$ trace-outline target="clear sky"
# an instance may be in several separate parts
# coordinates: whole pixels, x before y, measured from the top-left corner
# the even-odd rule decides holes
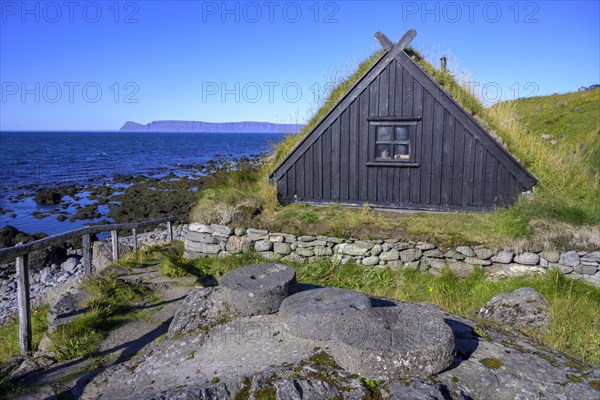
[[[220,122],[248,120],[287,123],[306,122],[328,84],[348,74],[358,62],[380,47],[372,36],[379,30],[396,42],[410,27],[418,31],[412,45],[437,63],[441,55],[449,56],[449,68],[467,80],[481,82],[476,89],[486,103],[509,98],[567,92],[600,82],[600,1],[446,1],[436,2],[410,1],[157,1],[14,1],[0,0],[0,130],[116,130],[127,120],[143,123],[166,119]]]

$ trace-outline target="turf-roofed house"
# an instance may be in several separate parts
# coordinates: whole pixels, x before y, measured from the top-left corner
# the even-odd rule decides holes
[[[422,68],[407,53],[405,48],[416,35],[415,30],[409,30],[395,46],[385,35],[378,32],[375,36],[385,49],[381,57],[313,128],[272,172],[271,179],[276,183],[281,200],[290,202],[335,203],[354,205],[368,204],[386,208],[438,210],[486,210],[513,204],[519,194],[532,188],[538,181]]]

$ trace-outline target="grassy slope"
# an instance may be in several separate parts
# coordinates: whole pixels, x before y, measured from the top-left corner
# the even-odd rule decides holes
[[[597,203],[600,196],[600,157],[599,124],[600,90],[526,99],[502,103],[487,109],[448,73],[436,70],[415,51],[409,48],[408,54],[467,110],[481,119],[490,131],[503,138],[509,149],[541,182],[541,186],[536,188],[533,198],[520,198],[515,207],[487,213],[407,214],[375,212],[365,207],[361,210],[332,206],[321,208],[295,204],[282,206],[278,203],[276,190],[268,181],[268,177],[274,168],[327,113],[352,86],[380,57],[382,53],[376,53],[361,63],[355,72],[336,87],[302,132],[295,136],[290,135],[274,149],[273,155],[265,159],[258,172],[247,169],[217,179],[214,185],[200,193],[200,201],[192,213],[192,220],[244,225],[252,224],[275,230],[284,230],[296,233],[327,234],[357,237],[408,237],[431,240],[442,244],[468,243],[509,244],[524,239],[542,242],[552,247],[576,246],[569,238],[579,235],[578,228],[592,236],[600,224],[600,208]],[[557,145],[539,141],[542,133],[550,133],[560,141]],[[582,249],[586,247],[585,240],[580,240]]]
[[[505,139],[510,149],[539,178],[541,186],[535,188],[535,195],[532,201],[520,200],[515,209],[520,215],[529,220],[536,218],[552,221],[561,221],[576,225],[600,225],[600,175],[598,165],[598,157],[600,153],[600,88],[596,90],[518,100],[495,105],[488,110],[494,125],[500,128],[499,132]],[[553,145],[550,140],[542,141],[541,134],[549,134],[558,142]]]
[[[534,134],[551,134],[552,138],[576,147],[579,143],[585,143],[590,129],[600,125],[600,88],[593,90],[588,90],[559,95],[519,99],[514,102],[519,120],[527,126],[528,130]]]
[[[550,140],[557,140],[556,150],[566,156],[575,152],[580,151],[582,146],[587,158],[586,162],[591,173],[600,174],[600,88],[593,90],[580,91],[566,94],[541,97],[535,97],[528,99],[520,99],[514,102],[516,117],[526,128],[529,134],[535,135],[550,134]]]

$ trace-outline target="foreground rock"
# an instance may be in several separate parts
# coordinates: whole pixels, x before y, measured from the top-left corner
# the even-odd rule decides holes
[[[480,316],[491,321],[501,324],[506,327],[511,328],[523,329],[527,330],[532,328],[544,331],[547,329],[550,320],[550,316],[548,312],[549,302],[539,293],[531,288],[520,288],[511,293],[501,293],[495,296],[483,306],[479,312]]]
[[[205,333],[217,324],[226,322],[227,320],[231,319],[228,307],[222,300],[222,296],[215,293],[221,290],[217,287],[208,287],[194,292],[187,296],[183,304],[176,313],[169,327],[168,333],[169,337],[179,336],[197,332]]]
[[[200,289],[190,295],[171,323],[170,337],[147,348],[134,359],[107,369],[87,382],[81,382],[81,393],[75,393],[83,399],[114,398],[141,399],[225,399],[272,398],[283,399],[364,398],[425,399],[524,399],[545,398],[568,399],[597,399],[600,393],[594,386],[600,384],[600,371],[574,361],[560,353],[546,349],[523,337],[508,335],[489,328],[477,327],[485,337],[475,335],[473,322],[445,312],[433,305],[404,303],[390,300],[369,298],[360,293],[338,289],[311,289],[294,294],[284,300],[277,311],[265,315],[239,316],[231,310],[228,297],[223,295],[223,287]],[[255,276],[249,269],[236,273],[235,280],[225,275],[221,281],[232,282]],[[305,329],[315,322],[326,322],[323,329]],[[282,269],[272,275],[274,283],[283,284],[287,277],[275,278]],[[272,264],[251,268],[267,270]]]
[[[386,307],[373,307],[369,298],[364,294],[350,290],[334,288],[323,288],[298,293],[288,298],[283,302],[279,313],[287,331],[297,337],[327,342],[335,341],[336,345],[331,347],[333,356],[345,370],[370,379],[385,379],[413,377],[426,377],[450,367],[454,359],[455,340],[451,329],[438,314],[424,311],[418,306],[406,303],[397,304],[391,303]]]
[[[277,312],[281,303],[296,287],[295,271],[286,265],[276,264],[257,264],[238,269],[224,276],[220,282],[221,286],[204,288],[196,291],[189,295],[174,317],[169,328],[169,336],[174,337],[196,332],[206,333],[216,325],[228,322],[238,317],[271,314]]]

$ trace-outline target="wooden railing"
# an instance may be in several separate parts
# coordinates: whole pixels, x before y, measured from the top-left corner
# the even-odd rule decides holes
[[[58,244],[62,244],[66,241],[82,237],[82,260],[85,275],[90,277],[93,273],[91,239],[91,235],[111,231],[112,251],[112,261],[119,261],[118,230],[132,230],[134,252],[138,251],[137,229],[150,226],[166,223],[169,241],[173,242],[172,222],[176,220],[173,216],[135,223],[100,225],[87,227],[51,236],[28,243],[8,248],[0,249],[0,260],[15,258],[17,285],[17,300],[19,320],[19,327],[20,349],[23,354],[31,353],[32,348],[29,271],[28,264],[28,253]]]

